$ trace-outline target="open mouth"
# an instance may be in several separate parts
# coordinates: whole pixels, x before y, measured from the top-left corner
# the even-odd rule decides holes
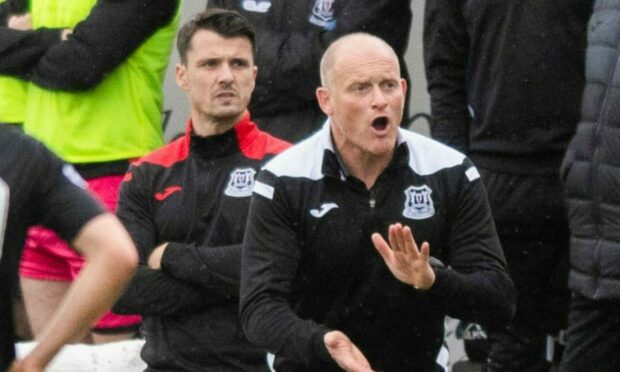
[[[386,117],[376,117],[372,122],[372,128],[378,131],[383,131],[387,128],[388,124],[388,118]]]

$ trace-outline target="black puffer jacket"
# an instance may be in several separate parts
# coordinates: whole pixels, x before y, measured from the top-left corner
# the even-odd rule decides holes
[[[575,135],[570,144],[562,166],[562,173],[566,183],[571,231],[571,269],[568,286],[575,292],[591,299],[620,299],[620,0],[597,0],[588,30],[588,45],[586,63],[586,86],[583,97],[582,118]]]

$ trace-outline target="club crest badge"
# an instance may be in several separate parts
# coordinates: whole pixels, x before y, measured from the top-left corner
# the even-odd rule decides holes
[[[271,1],[267,0],[241,0],[241,5],[243,9],[249,12],[264,13],[268,11],[271,6]]]
[[[312,13],[309,19],[309,22],[316,25],[321,27],[327,30],[333,30],[336,25],[336,20],[334,17],[333,5],[335,0],[316,0],[315,4],[313,8]]]
[[[236,169],[231,173],[229,181],[226,189],[224,193],[228,196],[235,197],[247,197],[251,196],[254,183],[254,177],[256,173],[255,169],[249,168],[245,168],[243,169]]]
[[[407,218],[416,220],[425,219],[433,216],[435,213],[433,202],[431,197],[432,191],[427,185],[417,187],[415,186],[411,186],[404,191],[406,198],[403,214]]]

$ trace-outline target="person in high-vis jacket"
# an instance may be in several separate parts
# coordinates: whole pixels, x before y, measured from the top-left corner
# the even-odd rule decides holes
[[[275,370],[279,371],[433,371],[444,336],[445,315],[496,326],[508,324],[514,311],[515,295],[492,219],[484,188],[474,164],[463,154],[418,134],[400,128],[407,82],[401,78],[397,55],[389,45],[375,36],[355,33],[337,40],[326,51],[321,62],[322,87],[317,89],[318,102],[329,119],[318,133],[271,160],[259,174],[254,189],[242,254],[240,306],[241,322],[249,339],[275,354]]]
[[[6,76],[0,75],[0,125],[12,125],[21,130],[25,114],[27,82],[22,79],[11,76]],[[25,30],[31,28],[30,19],[25,19],[22,21],[14,17],[21,15],[27,11],[28,2],[11,0],[10,1],[0,0],[0,28],[5,27],[11,27]]]
[[[158,0],[130,0],[121,2],[109,0],[79,0],[68,2],[53,0],[29,0],[29,9],[33,30],[0,28],[0,73],[19,77],[28,80],[23,128],[25,132],[40,140],[64,160],[72,164],[89,184],[90,188],[111,212],[115,207],[122,178],[130,162],[163,144],[162,124],[163,80],[178,22],[180,1]],[[29,232],[20,269],[24,299],[33,332],[36,336],[48,321],[62,295],[80,271],[84,260],[51,230],[34,226]],[[109,312],[94,326],[94,342],[130,337],[135,333],[140,322],[139,316],[119,316]]]

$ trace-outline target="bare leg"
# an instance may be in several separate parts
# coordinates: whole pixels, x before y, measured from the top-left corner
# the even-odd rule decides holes
[[[33,336],[36,338],[42,331],[47,323],[58,308],[63,298],[71,283],[67,281],[59,281],[41,280],[21,277],[20,280],[23,298]],[[90,335],[84,339],[77,339],[73,342],[81,342],[90,341]]]
[[[16,336],[21,340],[27,341],[33,339],[33,335],[29,324],[24,302],[22,295],[20,294],[14,297],[13,304],[13,314],[15,329]]]

